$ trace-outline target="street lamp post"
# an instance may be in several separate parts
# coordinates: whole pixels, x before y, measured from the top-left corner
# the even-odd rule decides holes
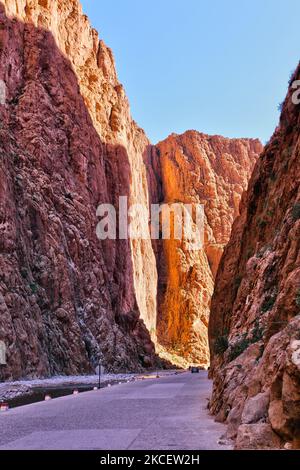
[[[99,376],[99,391],[101,387],[101,361],[99,360],[98,368]]]
[[[0,365],[1,369],[7,365],[6,358],[6,346],[4,342],[4,341],[1,340],[0,343]],[[0,380],[2,374],[0,372]]]

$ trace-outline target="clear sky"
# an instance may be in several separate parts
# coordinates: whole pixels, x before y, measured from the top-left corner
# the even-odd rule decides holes
[[[165,138],[172,132],[181,133],[189,129],[194,129],[210,134],[219,134],[230,137],[258,137],[264,142],[269,139],[278,122],[278,105],[285,96],[290,73],[295,69],[300,57],[300,0],[81,0],[82,5],[92,24],[98,31],[101,37],[114,52],[119,79],[124,85],[129,98],[133,117],[146,132],[153,144]]]

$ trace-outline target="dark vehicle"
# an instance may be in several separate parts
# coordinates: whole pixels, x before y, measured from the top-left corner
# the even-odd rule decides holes
[[[191,373],[199,373],[199,367],[192,366],[190,369],[191,371]]]

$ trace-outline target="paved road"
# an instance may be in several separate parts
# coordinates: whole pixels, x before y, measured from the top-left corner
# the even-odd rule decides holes
[[[218,440],[225,430],[223,424],[215,423],[206,410],[211,385],[206,373],[192,374],[187,372],[177,375],[171,375],[157,379],[151,379],[118,385],[98,391],[89,392],[25,406],[0,413],[0,449],[16,450],[77,449],[89,450],[93,449],[110,450],[116,449],[145,450],[188,450],[227,449],[228,447],[219,445]]]

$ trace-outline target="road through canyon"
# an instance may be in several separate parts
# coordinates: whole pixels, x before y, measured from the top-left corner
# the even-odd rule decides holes
[[[0,414],[0,450],[63,450],[67,449],[86,450],[106,450],[110,449],[126,450],[199,450],[230,449],[230,447],[218,443],[226,428],[223,424],[216,423],[208,413],[207,405],[211,390],[211,383],[207,378],[207,372],[201,371],[198,375],[186,372],[157,379],[146,379],[127,384],[121,384],[113,387],[24,406]]]

